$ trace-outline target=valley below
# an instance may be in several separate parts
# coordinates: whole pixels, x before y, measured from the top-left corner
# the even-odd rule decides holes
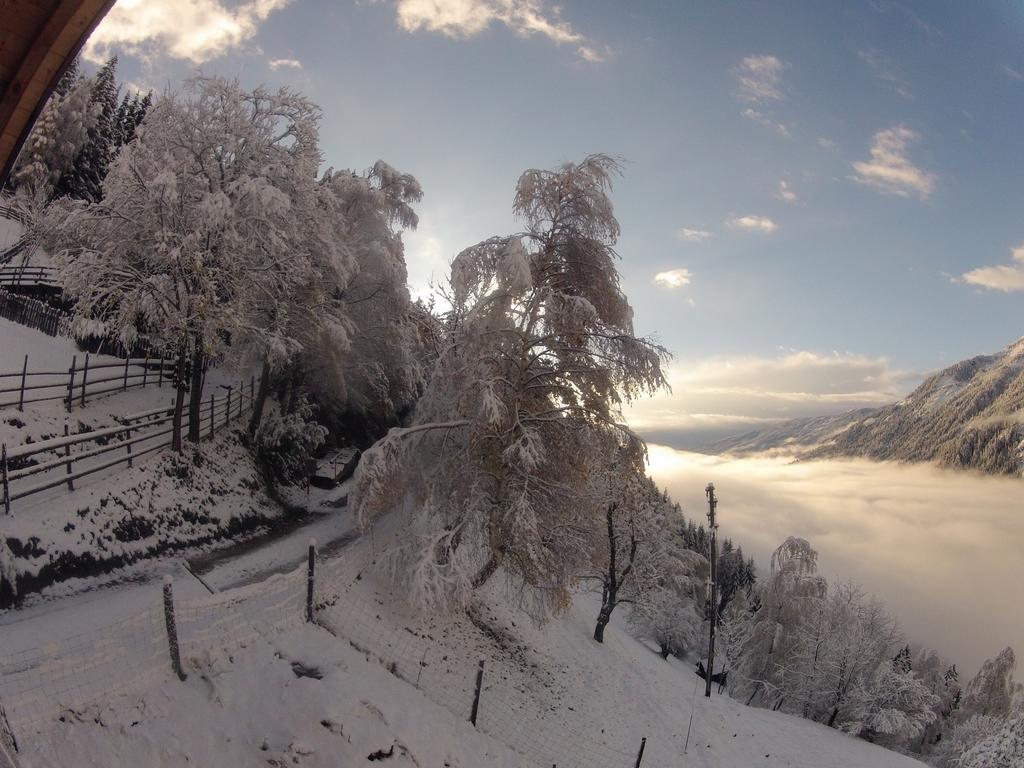
[[[682,504],[685,517],[706,524],[703,488],[710,481],[718,488],[720,537],[734,539],[757,563],[759,577],[767,573],[770,554],[786,536],[796,531],[820,552],[819,569],[832,581],[850,579],[883,598],[900,621],[910,640],[925,638],[969,675],[1004,645],[1024,646],[1024,617],[1019,610],[1019,596],[1006,586],[1020,582],[1020,554],[1024,549],[1024,502],[1022,480],[930,465],[850,459],[799,461],[781,454],[737,457],[683,451],[651,443],[649,468],[655,481]]]

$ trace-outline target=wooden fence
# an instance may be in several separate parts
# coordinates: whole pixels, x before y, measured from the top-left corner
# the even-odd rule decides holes
[[[7,288],[30,287],[40,286],[45,287],[60,288],[56,268],[44,266],[20,265],[18,266],[6,266],[0,267],[0,286]]]
[[[149,386],[162,387],[165,381],[170,385],[174,369],[174,360],[157,357],[135,358],[126,357],[123,362],[94,362],[86,352],[81,366],[77,355],[73,357],[68,371],[29,371],[29,355],[25,354],[20,371],[0,373],[0,409],[14,407],[22,410],[25,404],[61,400],[69,413],[76,404],[83,406],[90,397]]]
[[[70,316],[61,310],[46,303],[30,297],[11,293],[0,288],[0,317],[43,332],[50,336],[71,336]]]
[[[172,440],[174,415],[172,407],[163,407],[123,417],[119,426],[70,434],[65,423],[65,435],[8,449],[5,443],[0,448],[0,476],[4,512],[10,515],[12,502],[64,484],[72,491],[77,479],[122,464],[133,465],[133,461],[147,454],[169,447]],[[237,387],[219,387],[225,391],[219,398],[212,392],[200,408],[200,437],[208,440],[252,408],[258,382],[252,377],[248,383],[241,381]],[[182,434],[187,434],[189,423],[187,406],[181,417]],[[24,479],[38,476],[46,476],[31,485],[25,485]]]
[[[17,210],[7,202],[0,202],[0,217],[16,221],[24,226],[28,226],[28,218],[21,212]]]

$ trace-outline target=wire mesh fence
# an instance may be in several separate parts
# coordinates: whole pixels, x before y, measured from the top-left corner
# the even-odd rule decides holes
[[[586,768],[605,766],[665,768],[677,764],[682,744],[647,742],[641,761],[638,755],[642,734],[628,732],[626,722],[604,722],[589,714],[579,701],[558,701],[546,696],[513,661],[489,657],[484,668],[482,687],[476,688],[481,651],[459,637],[447,636],[443,621],[435,630],[404,619],[391,602],[357,587],[360,579],[355,562],[343,557],[317,564],[314,597],[315,623],[352,646],[458,718],[468,720],[476,708],[476,727],[539,767]],[[158,601],[148,609],[104,628],[0,657],[0,699],[12,731],[19,739],[44,738],[51,725],[61,718],[81,718],[89,709],[118,695],[140,696],[155,685],[174,679],[169,653],[169,625]],[[232,654],[307,621],[307,565],[243,587],[202,598],[174,601],[175,640],[185,672],[204,667],[213,655]]]

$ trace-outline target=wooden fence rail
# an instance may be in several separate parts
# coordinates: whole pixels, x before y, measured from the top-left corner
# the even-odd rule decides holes
[[[62,400],[69,413],[76,404],[84,407],[89,397],[151,386],[161,387],[166,380],[170,384],[174,369],[174,360],[156,357],[134,358],[126,357],[123,361],[95,363],[87,352],[84,358],[80,366],[77,354],[72,359],[71,366],[65,371],[29,371],[29,355],[24,356],[20,370],[0,373],[0,409],[14,407],[23,410],[25,404]]]
[[[12,502],[64,484],[72,491],[77,479],[122,464],[133,465],[133,461],[145,455],[170,446],[174,420],[173,408],[159,408],[123,417],[121,425],[69,435],[65,424],[65,435],[9,448],[4,443],[0,448],[0,479],[4,512],[10,515]],[[252,408],[258,382],[252,377],[249,382],[241,382],[219,398],[213,393],[200,409],[200,438],[209,439]],[[188,432],[189,414],[186,408],[181,417],[182,433]],[[46,476],[40,482],[25,486],[24,479],[40,475]],[[95,463],[88,460],[108,454],[117,454]]]
[[[0,267],[0,285],[7,288],[16,287],[43,286],[48,287],[59,287],[57,271],[54,267],[26,265],[6,266]]]

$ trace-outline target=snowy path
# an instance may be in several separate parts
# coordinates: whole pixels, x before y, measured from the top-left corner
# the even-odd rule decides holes
[[[21,609],[0,613],[0,650],[5,655],[34,648],[44,641],[52,642],[64,636],[77,635],[125,620],[160,603],[163,577],[169,574],[174,579],[175,598],[200,598],[208,595],[204,582],[217,591],[254,583],[275,574],[288,572],[306,560],[308,540],[316,537],[321,555],[334,554],[358,537],[350,513],[343,511],[312,514],[301,523],[284,531],[276,530],[225,548],[219,548],[193,558],[156,558],[123,570],[105,580],[94,579],[65,582],[56,589],[68,594],[54,596],[49,589],[40,600]]]

